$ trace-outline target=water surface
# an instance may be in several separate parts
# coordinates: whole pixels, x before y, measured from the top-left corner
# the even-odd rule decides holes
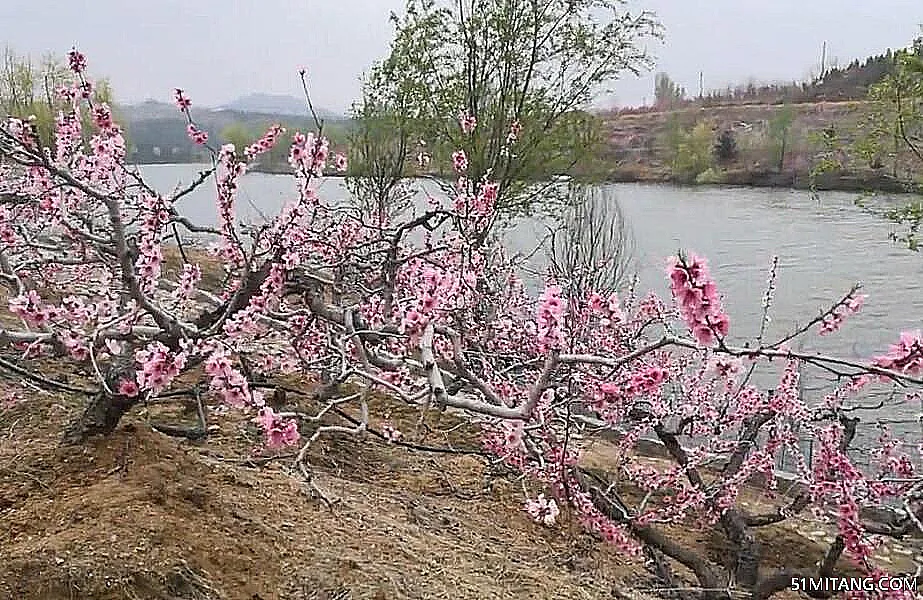
[[[814,197],[809,192],[758,188],[692,188],[644,184],[613,184],[606,189],[618,201],[632,232],[641,288],[667,294],[663,259],[681,247],[707,256],[730,314],[732,342],[754,338],[760,327],[761,305],[772,255],[780,256],[776,294],[767,339],[778,339],[799,324],[807,322],[860,281],[868,298],[861,313],[850,318],[839,333],[826,337],[808,336],[804,348],[864,360],[887,349],[902,330],[923,328],[923,296],[920,292],[923,257],[887,239],[891,225],[855,206],[853,193],[826,192]],[[293,179],[284,176],[249,174],[243,179],[238,213],[245,219],[258,218],[259,213],[272,214],[294,196]],[[150,165],[142,168],[147,180],[155,187],[167,192],[180,181],[189,183],[201,167],[194,165]],[[215,223],[214,191],[208,186],[185,198],[181,209],[192,218]],[[542,223],[527,220],[511,232],[510,246],[516,250],[529,249],[542,234]],[[888,418],[909,421],[916,418],[920,406],[896,405],[888,410]],[[347,197],[341,180],[329,179],[319,182],[320,194]],[[808,391],[827,383],[815,374],[806,378]],[[898,430],[916,426],[905,422],[894,426]]]

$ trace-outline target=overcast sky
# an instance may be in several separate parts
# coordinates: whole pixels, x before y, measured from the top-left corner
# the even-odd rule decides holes
[[[253,91],[299,95],[298,68],[305,65],[312,77],[312,92],[319,106],[343,112],[358,93],[358,76],[375,60],[386,54],[392,30],[387,15],[402,8],[404,0],[0,0],[0,44],[6,43],[21,54],[64,53],[75,43],[88,55],[92,72],[110,77],[120,102],[135,102],[150,98],[169,100],[173,87],[184,87],[197,105],[218,105]],[[667,71],[691,92],[698,92],[698,71],[704,72],[706,89],[754,78],[761,81],[802,79],[820,66],[822,42],[828,42],[828,57],[845,61],[905,45],[917,35],[923,18],[923,1],[912,0],[630,0],[633,6],[655,11],[667,30],[664,43],[650,48],[659,60],[657,70]],[[616,97],[603,103],[638,104],[651,97],[653,74],[639,80],[632,77],[616,84]]]

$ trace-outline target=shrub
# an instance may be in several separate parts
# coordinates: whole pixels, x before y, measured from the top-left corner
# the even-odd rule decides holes
[[[712,166],[712,128],[707,122],[700,122],[694,126],[692,130],[681,134],[673,157],[673,175],[683,181],[692,182],[701,173]]]
[[[732,131],[728,130],[723,130],[717,139],[713,149],[714,158],[720,164],[725,164],[735,161],[738,155],[738,151],[736,139]]]
[[[695,182],[701,185],[713,185],[725,183],[726,179],[724,173],[714,168],[710,167],[698,175]]]

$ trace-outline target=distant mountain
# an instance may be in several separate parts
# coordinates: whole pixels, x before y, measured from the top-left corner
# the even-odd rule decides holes
[[[179,116],[179,111],[174,104],[150,99],[140,103],[120,105],[118,111],[122,117],[131,121],[153,119],[160,119],[171,118]]]
[[[220,107],[193,106],[193,115],[196,119],[203,117],[203,112],[230,112],[248,115],[259,115],[310,118],[306,102],[302,99],[293,96],[254,93],[236,99]],[[132,104],[124,104],[120,106],[122,116],[132,121],[154,119],[175,118],[181,115],[174,104],[150,99],[143,102]],[[346,116],[315,106],[319,118],[329,121],[347,120]]]
[[[224,105],[220,109],[237,111],[246,113],[280,115],[305,116],[309,114],[306,102],[303,98],[299,98],[292,96],[257,93],[253,93],[236,99]],[[327,120],[343,120],[343,116],[328,110],[319,107],[315,107],[319,118]]]
[[[185,162],[210,159],[206,152],[189,141],[186,130],[186,119],[174,104],[148,100],[140,103],[119,105],[115,111],[121,124],[126,128],[132,148],[131,157],[136,163]],[[209,141],[218,144],[230,141],[223,137],[230,126],[241,128],[255,140],[272,125],[278,123],[291,132],[313,130],[315,126],[305,107],[294,97],[254,94],[237,100],[223,107],[216,108],[193,105],[192,115],[197,125],[209,134]],[[333,144],[341,143],[350,124],[347,118],[332,112],[318,110],[318,116],[326,122],[325,131]]]

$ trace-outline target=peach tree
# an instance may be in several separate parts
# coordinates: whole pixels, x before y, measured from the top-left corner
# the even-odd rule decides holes
[[[421,410],[452,410],[481,429],[485,452],[543,491],[523,504],[533,519],[552,527],[566,517],[628,554],[645,555],[665,581],[679,564],[708,597],[723,598],[742,591],[762,599],[788,588],[793,577],[836,575],[843,558],[874,579],[888,575],[871,558],[882,538],[920,534],[919,453],[906,453],[891,435],[882,438],[871,468],[857,465],[850,452],[859,424],[852,402],[868,388],[885,383],[918,387],[923,363],[921,333],[905,331],[883,355],[860,362],[793,350],[792,340],[812,333],[833,334],[863,303],[856,287],[805,326],[778,340],[765,340],[765,330],[744,346],[729,343],[733,324],[704,258],[684,251],[667,262],[671,299],[629,290],[605,293],[571,285],[581,274],[556,271],[536,298],[526,288],[519,265],[483,233],[494,220],[499,187],[485,176],[470,181],[464,150],[452,156],[457,181],[400,217],[375,214],[319,196],[315,182],[327,172],[346,169],[345,158],[332,155],[321,131],[294,133],[288,154],[292,172],[291,200],[269,220],[244,227],[236,213],[241,180],[254,160],[277,145],[283,130],[275,126],[249,146],[213,148],[192,117],[191,100],[181,89],[174,92],[178,108],[187,116],[190,142],[211,148],[214,162],[192,184],[168,194],[157,192],[125,160],[125,140],[107,105],[90,102],[85,57],[74,49],[68,59],[78,82],[59,91],[69,108],[57,116],[54,144],[42,144],[30,119],[7,118],[0,130],[0,278],[9,295],[0,368],[34,384],[86,395],[86,406],[65,431],[70,443],[109,433],[136,405],[182,392],[178,381],[198,378],[209,401],[252,413],[270,447],[295,446],[297,467],[311,480],[308,449],[323,434],[361,434],[381,419],[369,408],[371,394],[384,394]],[[837,535],[813,574],[800,570],[768,571],[756,530],[808,512],[835,525]],[[764,513],[745,510],[739,498],[756,480],[774,486],[776,458],[784,451],[796,457],[795,493],[779,493]],[[710,559],[668,534],[676,523],[709,528],[725,535],[733,549],[724,563]],[[184,214],[183,203],[193,189],[213,186],[217,225],[197,223]],[[297,389],[317,409],[309,413],[272,404],[266,394],[283,378],[304,382]],[[802,369],[822,369],[840,379],[839,387],[821,398],[806,398],[798,389]],[[607,474],[584,467],[580,459],[589,442],[604,435],[611,442],[615,457]],[[768,392],[753,384],[753,373],[770,365],[783,365],[774,388]],[[208,257],[184,248],[190,234],[212,240]],[[87,374],[84,388],[60,380],[61,364]],[[774,264],[762,308],[768,316],[776,281]],[[886,504],[898,507],[889,523],[870,517]],[[223,278],[217,290],[203,283],[203,273],[219,270]],[[472,135],[478,124],[463,114],[457,125],[463,135]],[[403,434],[389,424],[378,433],[399,444]],[[166,255],[179,252],[181,268],[165,269]],[[519,124],[512,121],[503,139],[515,144]],[[662,449],[663,460],[652,460],[646,449],[652,442]],[[808,457],[799,441],[813,438],[816,450]],[[81,115],[92,115],[92,131],[85,131]]]

